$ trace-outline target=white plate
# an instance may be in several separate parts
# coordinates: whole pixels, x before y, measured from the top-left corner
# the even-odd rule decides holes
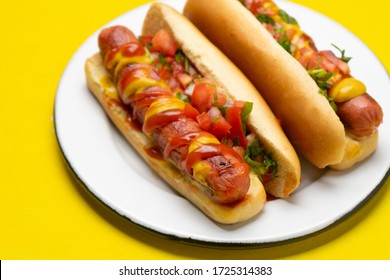
[[[91,193],[116,212],[134,223],[151,230],[176,239],[203,243],[241,246],[250,245],[262,245],[290,241],[308,236],[324,229],[347,216],[374,194],[388,174],[390,159],[390,122],[386,113],[390,112],[389,104],[390,80],[384,67],[371,51],[360,40],[339,24],[314,11],[289,2],[279,1],[279,5],[298,20],[303,29],[313,37],[320,49],[330,49],[332,43],[347,51],[345,55],[354,57],[349,63],[354,76],[364,81],[371,95],[379,101],[385,113],[385,118],[380,129],[380,136],[377,151],[367,160],[348,171],[338,172],[328,170],[320,171],[302,159],[302,183],[296,192],[288,199],[268,201],[262,213],[248,222],[237,225],[227,226],[215,223],[209,219],[190,203],[176,193],[156,175],[150,169],[114,127],[86,86],[84,71],[85,59],[98,51],[97,42],[98,31],[89,38],[74,55],[65,71],[58,87],[55,103],[55,127],[58,141],[67,162],[76,175]],[[123,24],[131,28],[136,34],[140,34],[142,22],[149,4],[130,11],[106,25]],[[181,11],[184,5],[184,0],[164,1]]]

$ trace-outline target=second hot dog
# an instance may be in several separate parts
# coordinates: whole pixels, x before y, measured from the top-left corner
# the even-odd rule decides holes
[[[281,119],[284,130],[295,147],[313,164],[321,168],[329,166],[335,169],[346,169],[369,156],[376,148],[378,136],[377,128],[382,121],[383,112],[379,105],[366,91],[364,84],[351,75],[345,51],[335,47],[341,55],[337,56],[331,51],[321,51],[317,49],[313,40],[301,30],[296,19],[280,8],[272,0],[217,0],[212,2],[204,0],[188,0],[183,13],[215,44],[236,63],[254,84],[267,101],[276,116]]]

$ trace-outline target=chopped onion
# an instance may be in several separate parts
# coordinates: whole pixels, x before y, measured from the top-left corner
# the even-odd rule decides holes
[[[193,91],[195,86],[193,82],[191,82],[185,90],[184,93],[190,96],[192,96]]]

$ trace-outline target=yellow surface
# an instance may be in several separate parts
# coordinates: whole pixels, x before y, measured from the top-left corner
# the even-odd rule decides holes
[[[118,217],[92,198],[74,179],[67,169],[56,141],[53,126],[53,108],[57,84],[71,56],[87,38],[104,24],[130,9],[148,2],[147,0],[133,1],[114,0],[108,1],[23,1],[5,1],[0,10],[1,93],[2,97],[0,131],[0,259],[225,259],[390,259],[390,208],[389,179],[372,200],[350,218],[334,228],[303,241],[271,248],[244,250],[225,250],[201,247],[178,243],[144,231]],[[390,4],[388,0],[377,1],[335,0],[320,1],[304,0],[294,0],[336,20],[349,29],[371,48],[389,71],[390,59],[388,32],[388,14]]]

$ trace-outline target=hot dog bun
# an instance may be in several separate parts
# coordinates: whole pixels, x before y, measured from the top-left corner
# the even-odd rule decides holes
[[[214,1],[198,0],[188,0],[183,13],[188,18],[241,69],[252,82],[263,96],[277,117],[281,119],[283,128],[291,142],[301,154],[317,167],[322,168],[329,166],[335,169],[346,169],[369,156],[376,149],[378,132],[366,137],[351,138],[346,132],[343,124],[326,99],[318,93],[319,89],[316,83],[308,74],[305,68],[278,44],[270,34],[249,11],[238,0],[218,0]]]
[[[200,72],[215,82],[219,90],[233,100],[244,100],[253,102],[253,109],[248,121],[248,124],[252,131],[256,133],[266,149],[272,152],[275,159],[278,163],[278,170],[279,176],[268,183],[264,186],[267,192],[277,197],[286,197],[300,184],[300,164],[296,153],[286,137],[273,113],[254,87],[238,68],[217,48],[209,42],[207,38],[192,24],[181,14],[176,11],[169,6],[159,3],[154,3],[150,9],[144,21],[143,32],[144,35],[152,35],[162,28],[170,32],[179,44],[184,52]]]
[[[147,148],[156,146],[151,139],[145,135],[142,131],[134,129],[129,121],[128,112],[114,102],[118,93],[114,85],[110,79],[109,74],[103,66],[101,55],[98,53],[86,60],[85,69],[88,87],[100,103],[112,121],[117,127],[133,147],[142,157],[154,171],[179,193],[190,201],[212,219],[220,223],[227,224],[232,224],[247,220],[251,218],[261,211],[266,202],[266,195],[263,187],[257,176],[251,172],[250,177],[251,182],[249,190],[244,199],[233,205],[222,205],[211,200],[202,190],[198,183],[183,172],[179,171],[173,164],[165,160],[153,157],[147,152]]]
[[[274,157],[278,164],[278,176],[265,188],[273,194],[282,197],[288,196],[299,184],[300,176],[300,167],[298,157],[279,126],[275,117],[252,85],[238,69],[216,48],[183,16],[170,7],[156,2],[151,7],[144,21],[143,34],[153,35],[157,31],[162,28],[169,31],[180,47],[201,73],[207,77],[211,77],[217,84],[220,91],[234,98],[244,99],[253,102],[253,109],[248,126],[260,135],[267,135],[268,138],[262,137],[260,138],[268,150],[272,151]],[[199,183],[175,167],[171,162],[151,156],[147,151],[147,147],[152,147],[156,144],[141,131],[134,129],[128,120],[130,117],[127,112],[118,102],[118,92],[103,64],[101,56],[98,52],[86,61],[85,70],[88,87],[103,107],[112,121],[136,150],[158,175],[179,193],[190,201],[212,219],[220,223],[231,224],[244,221],[253,217],[262,210],[266,202],[266,194],[263,186],[259,179],[254,173],[250,172],[250,188],[243,200],[224,205],[211,200],[205,193]],[[243,92],[244,96],[234,97],[229,92]],[[258,126],[255,120],[262,120]]]

